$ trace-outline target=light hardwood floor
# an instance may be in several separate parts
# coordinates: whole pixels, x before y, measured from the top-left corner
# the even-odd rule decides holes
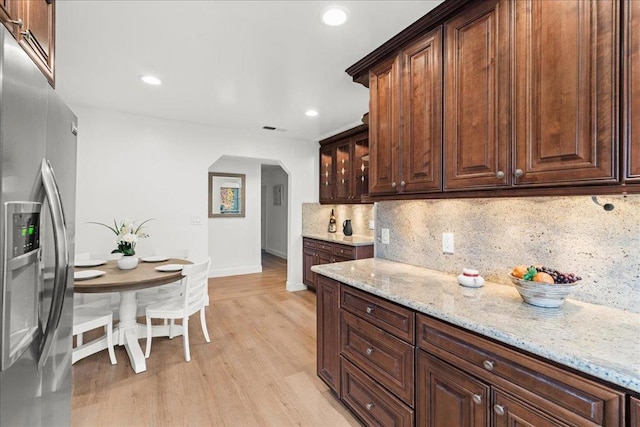
[[[154,338],[151,356],[147,361],[147,371],[136,375],[132,370],[124,348],[116,348],[117,366],[110,365],[106,350],[75,363],[73,369],[72,426],[88,426],[355,426],[360,425],[334,397],[316,374],[316,323],[315,294],[309,291],[291,293],[285,290],[286,261],[266,254],[263,258],[263,273],[209,280],[210,305],[207,311],[207,322],[212,343],[205,343],[197,315],[190,321],[191,363],[183,360],[182,338]]]

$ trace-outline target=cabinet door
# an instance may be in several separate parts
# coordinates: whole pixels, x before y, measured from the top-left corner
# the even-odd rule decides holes
[[[332,253],[323,252],[318,250],[317,255],[317,259],[316,261],[318,265],[321,265],[335,262]]]
[[[315,250],[304,248],[303,251],[303,283],[312,289],[316,289],[316,273],[311,270],[311,266],[316,265],[316,254]]]
[[[624,81],[623,135],[625,139],[626,157],[625,178],[629,181],[640,181],[640,1],[625,1],[624,26],[624,34],[625,40],[623,54],[625,76]]]
[[[369,193],[369,139],[368,131],[353,138],[353,165],[354,177],[352,191],[352,199],[355,201],[361,201],[361,196]]]
[[[352,172],[352,145],[350,140],[335,146],[335,198],[336,202],[350,202],[351,200]]]
[[[630,427],[640,427],[640,399],[635,398],[630,396]]]
[[[567,426],[571,425],[553,417],[539,410],[525,402],[499,390],[495,389],[492,391],[493,415],[493,420],[491,424],[492,427],[516,427],[520,426],[527,427],[550,427]]]
[[[339,322],[340,317],[339,306],[339,290],[340,286],[339,282],[320,275],[318,276],[317,299],[317,374],[336,394],[340,394],[340,370],[339,347],[339,335],[340,331]]]
[[[455,427],[483,427],[489,424],[489,386],[481,382],[467,374],[429,355],[422,351],[418,351],[417,378],[417,397],[416,408],[418,420],[417,425],[421,427],[438,427],[442,426]]]
[[[18,20],[16,8],[18,4],[16,0],[0,0],[0,19],[11,33],[13,34],[16,39],[18,39],[20,27],[15,23],[8,22],[11,20]]]
[[[334,193],[334,154],[333,156],[334,151],[332,146],[327,146],[320,149],[320,180],[319,199],[321,203],[326,202],[333,203]]]
[[[55,4],[54,0],[31,0],[20,2],[21,8],[20,14],[24,22],[24,26],[21,31],[21,36],[19,40],[21,45],[44,74],[47,78],[52,86],[54,86],[54,62],[55,40]]]
[[[437,28],[415,43],[402,51],[401,56],[403,70],[402,79],[402,143],[401,150],[403,159],[402,164],[400,191],[407,192],[423,192],[441,190],[442,123],[442,56],[441,29]]]
[[[591,0],[521,0],[512,3],[515,8],[514,68],[515,84],[514,89],[515,115],[513,119],[516,152],[514,169],[515,185],[538,185],[563,183],[580,184],[617,181],[616,155],[617,148],[616,125],[618,98],[617,94],[619,13],[618,7],[622,2]]]
[[[382,63],[370,71],[370,107],[369,130],[370,158],[370,176],[369,194],[376,194],[395,193],[398,183],[399,158],[398,149],[400,112],[399,107],[399,62],[397,57]]]
[[[444,25],[445,60],[445,106],[444,123],[445,157],[444,162],[445,190],[506,186],[509,182],[507,177],[509,136],[508,132],[509,70],[508,42],[509,38],[509,2],[492,0],[480,3],[476,6],[461,13]]]

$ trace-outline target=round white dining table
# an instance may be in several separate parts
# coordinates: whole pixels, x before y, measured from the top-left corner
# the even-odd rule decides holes
[[[181,280],[183,276],[181,270],[168,272],[161,272],[155,268],[167,264],[179,264],[188,265],[192,262],[182,259],[169,259],[163,262],[140,262],[136,268],[129,270],[123,270],[119,269],[115,260],[107,261],[106,264],[94,267],[75,267],[76,272],[86,270],[100,270],[106,272],[102,276],[84,280],[74,280],[74,293],[103,293],[116,292],[120,293],[119,316],[119,322],[114,329],[114,344],[124,346],[130,359],[131,365],[135,373],[145,372],[146,364],[144,354],[138,340],[146,337],[146,325],[138,324],[136,319],[137,307],[136,292],[140,290],[163,285]],[[169,326],[159,325],[153,327],[153,336],[169,336]],[[178,336],[182,334],[182,325],[175,325],[172,336]]]

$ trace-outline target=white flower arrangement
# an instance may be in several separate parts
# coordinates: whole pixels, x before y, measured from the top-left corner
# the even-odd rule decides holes
[[[103,223],[95,222],[91,222],[89,223],[100,225],[105,227],[112,231],[117,236],[116,241],[117,249],[113,250],[112,253],[121,253],[125,256],[135,255],[135,248],[138,238],[145,238],[149,236],[143,229],[144,224],[152,220],[148,219],[139,224],[126,218],[118,223],[114,218],[114,226],[109,226]]]

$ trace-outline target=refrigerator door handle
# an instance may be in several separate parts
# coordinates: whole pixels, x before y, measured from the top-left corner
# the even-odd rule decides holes
[[[67,286],[67,276],[69,261],[67,230],[62,203],[57,184],[51,165],[46,159],[42,160],[41,171],[42,185],[49,205],[53,226],[53,230],[55,253],[55,273],[51,306],[49,313],[48,319],[40,349],[40,354],[38,362],[38,369],[42,370],[51,349],[62,313],[62,308]]]

